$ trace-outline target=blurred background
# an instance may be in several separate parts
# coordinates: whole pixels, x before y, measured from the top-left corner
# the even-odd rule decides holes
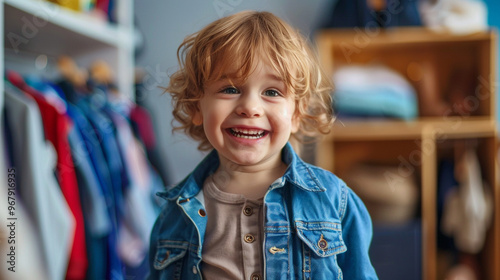
[[[374,221],[374,236],[370,253],[380,279],[500,279],[500,235],[498,143],[498,27],[500,23],[500,2],[492,0],[278,0],[274,1],[212,0],[163,1],[103,0],[1,0],[3,50],[0,54],[4,78],[0,83],[1,134],[0,141],[0,220],[0,279],[144,279],[148,272],[149,233],[163,202],[154,194],[177,183],[193,170],[205,154],[197,150],[197,143],[181,133],[172,133],[171,98],[162,91],[178,67],[176,52],[183,39],[218,18],[244,10],[270,11],[301,31],[318,53],[321,63],[334,83],[333,105],[337,119],[330,134],[300,149],[304,159],[337,174],[363,199]]]

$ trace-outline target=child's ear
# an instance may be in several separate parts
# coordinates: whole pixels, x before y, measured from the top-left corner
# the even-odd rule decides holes
[[[194,115],[192,119],[192,123],[196,126],[202,125],[203,121],[203,117],[200,111],[198,110],[197,110]]]

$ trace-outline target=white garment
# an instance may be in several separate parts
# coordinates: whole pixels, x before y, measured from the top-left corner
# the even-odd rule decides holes
[[[56,153],[54,147],[44,139],[43,129],[40,112],[35,102],[32,98],[17,92],[6,84],[5,102],[7,117],[11,129],[13,144],[13,155],[16,162],[17,193],[23,200],[27,214],[32,218],[34,233],[39,237],[43,259],[36,261],[42,261],[50,279],[64,279],[66,273],[75,227],[74,219],[54,175],[54,170],[56,166]],[[25,254],[29,254],[29,248],[26,248]],[[32,275],[29,279],[34,277],[38,279],[38,275]]]
[[[0,201],[0,220],[7,222],[9,217],[16,217],[15,226],[12,240],[8,239],[11,235],[10,229],[4,225],[0,229],[0,252],[2,252],[2,256],[0,256],[0,279],[22,280],[32,278],[35,274],[37,279],[43,280],[48,279],[47,273],[42,262],[42,257],[39,239],[34,230],[30,218],[21,202],[16,197],[15,212],[15,216],[10,216],[8,208],[8,176],[8,169],[6,161],[4,137],[4,128],[3,113],[4,107],[0,105],[0,189],[5,194]],[[13,267],[14,263],[8,263],[11,257],[6,255],[10,253],[11,246],[14,246],[15,258],[15,267]],[[9,173],[18,176],[16,172]],[[8,270],[9,268],[16,271]]]
[[[443,233],[453,237],[455,244],[460,251],[468,253],[477,253],[483,248],[487,230],[491,222],[493,207],[493,201],[491,192],[487,186],[482,182],[480,166],[476,154],[473,149],[467,149],[462,158],[456,163],[455,172],[455,176],[459,184],[458,188],[452,190],[445,200],[442,222],[441,226]]]
[[[487,7],[482,1],[474,0],[439,0],[434,4],[432,4],[428,1],[421,1],[420,10],[421,18],[425,25],[432,29],[439,31],[449,31],[458,34],[467,34],[487,30],[488,26],[487,21]]]

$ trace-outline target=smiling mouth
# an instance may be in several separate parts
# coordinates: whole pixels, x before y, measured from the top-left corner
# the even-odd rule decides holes
[[[227,130],[234,136],[239,138],[250,139],[258,139],[264,137],[267,133],[267,131],[263,130],[249,129],[231,128]]]

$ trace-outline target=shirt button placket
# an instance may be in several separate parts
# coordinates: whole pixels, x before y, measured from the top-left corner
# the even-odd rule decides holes
[[[251,216],[253,214],[253,210],[250,206],[246,206],[245,208],[244,206],[243,212],[245,216]]]
[[[260,280],[263,278],[259,275],[261,274],[255,273],[251,275],[250,280]]]
[[[244,241],[247,243],[253,243],[255,241],[255,237],[251,234],[246,234],[244,237]]]
[[[254,254],[259,250],[260,242],[260,237],[258,221],[259,221],[259,214],[260,210],[259,207],[255,208],[253,204],[246,202],[241,211],[241,225],[243,230],[242,235],[242,249],[247,252],[247,257],[243,259],[243,264],[247,273],[245,273],[244,279],[253,280],[259,280],[263,279],[260,273],[261,271],[260,262],[250,257]]]

